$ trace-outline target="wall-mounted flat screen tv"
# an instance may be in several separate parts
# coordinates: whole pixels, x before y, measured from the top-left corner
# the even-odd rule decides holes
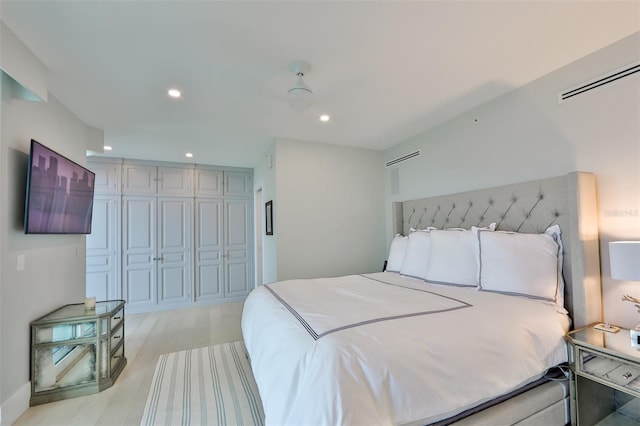
[[[32,139],[30,151],[26,190],[24,230],[26,234],[91,234],[91,229],[95,174],[89,170],[72,161],[60,154]]]

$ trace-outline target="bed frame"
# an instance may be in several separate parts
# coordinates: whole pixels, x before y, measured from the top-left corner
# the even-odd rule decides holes
[[[532,233],[542,233],[551,224],[557,224],[561,227],[564,250],[563,272],[565,283],[565,306],[571,315],[573,328],[578,328],[602,320],[602,306],[596,188],[595,175],[583,172],[574,172],[562,176],[449,195],[393,203],[392,208],[394,234],[408,234],[410,228],[419,229],[429,227],[443,228],[481,226],[496,222],[498,230]],[[523,424],[566,424],[569,420],[567,386],[556,381],[547,383],[465,418],[455,424]]]

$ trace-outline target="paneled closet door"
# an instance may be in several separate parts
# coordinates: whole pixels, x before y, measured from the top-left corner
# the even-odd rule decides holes
[[[108,162],[88,161],[88,168],[95,173],[94,189],[96,194],[113,194],[115,195],[120,193],[121,187],[121,164],[114,162]]]
[[[251,231],[249,226],[251,215],[251,200],[225,200],[224,204],[225,210],[225,243],[223,256],[225,268],[225,297],[243,296],[247,294],[252,287],[250,281],[253,276],[251,266]]]
[[[224,297],[223,284],[224,279],[222,258],[223,248],[223,201],[218,199],[196,199],[195,216],[195,295],[196,301],[219,299]]]
[[[191,211],[193,199],[177,198],[163,198],[158,198],[158,228],[157,232],[158,244],[157,255],[158,277],[158,304],[172,304],[188,302],[191,298],[192,283],[191,278]]]
[[[157,190],[159,195],[192,196],[193,192],[192,190],[193,170],[188,168],[174,167],[158,167],[157,174]]]
[[[220,197],[224,195],[223,176],[224,176],[223,171],[212,169],[200,169],[196,168],[194,171],[194,187],[195,197]]]
[[[119,245],[118,236],[120,212],[120,195],[95,195],[93,203],[92,230],[86,238],[86,297],[95,297],[98,301],[106,300],[120,299],[119,284]]]
[[[252,192],[252,179],[251,175],[245,172],[224,171],[224,190],[225,196],[250,196]]]
[[[157,167],[155,166],[135,164],[125,164],[122,167],[123,194],[130,195],[152,195],[156,193],[157,189]]]
[[[155,306],[157,302],[156,285],[156,197],[132,196],[123,196],[122,221],[122,266],[123,296],[127,303],[128,309],[132,309]]]

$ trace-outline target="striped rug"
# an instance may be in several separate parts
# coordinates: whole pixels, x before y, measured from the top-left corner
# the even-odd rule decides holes
[[[239,341],[161,355],[157,363],[140,425],[264,425],[264,416],[262,405],[246,354],[243,343]]]

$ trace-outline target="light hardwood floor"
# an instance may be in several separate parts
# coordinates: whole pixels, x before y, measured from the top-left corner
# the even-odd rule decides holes
[[[84,426],[93,425],[139,425],[158,357],[162,354],[227,342],[242,340],[240,325],[243,302],[237,302],[218,305],[193,307],[177,310],[140,314],[125,315],[125,355],[127,359],[127,365],[113,386],[101,393],[30,407],[14,424],[15,426],[30,425],[80,425]]]

